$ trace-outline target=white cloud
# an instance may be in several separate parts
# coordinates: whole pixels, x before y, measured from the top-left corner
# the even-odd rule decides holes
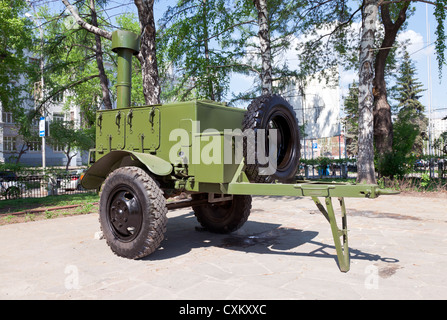
[[[434,45],[429,45],[424,41],[424,37],[419,33],[418,33],[413,30],[406,30],[398,35],[397,39],[399,43],[406,42],[408,41],[407,50],[411,58],[415,60],[423,58],[429,55],[434,55]]]

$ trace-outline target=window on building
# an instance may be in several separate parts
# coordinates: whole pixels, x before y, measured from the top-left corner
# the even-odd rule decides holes
[[[34,141],[29,143],[29,151],[41,151],[42,143],[43,142],[38,141]]]
[[[62,91],[58,93],[52,98],[53,102],[63,102],[64,98],[64,92]]]
[[[11,112],[2,112],[2,122],[11,124],[14,123],[13,119],[12,114]]]
[[[4,136],[3,139],[3,150],[6,152],[12,152],[17,150],[16,147],[16,137]]]
[[[53,114],[53,121],[64,121],[64,114],[54,113]]]
[[[53,146],[53,151],[56,152],[64,152],[64,148],[65,146],[61,144],[56,144],[58,145]]]

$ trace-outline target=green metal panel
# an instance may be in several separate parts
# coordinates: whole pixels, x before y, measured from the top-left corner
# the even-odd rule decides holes
[[[168,162],[156,156],[147,153],[143,153],[123,151],[112,151],[95,162],[86,172],[82,180],[82,186],[87,189],[95,189],[101,186],[108,174],[117,168],[125,166],[136,166],[140,167],[144,166],[151,172],[156,175],[162,176],[169,175],[172,170],[172,165]]]
[[[126,123],[126,149],[132,151],[138,151],[142,152],[149,151],[154,151],[160,147],[160,109],[155,107],[135,108],[131,109],[127,112]]]
[[[151,153],[171,163],[170,152],[177,147],[181,146],[184,153],[184,159],[172,165],[188,164],[185,174],[195,177],[196,181],[205,182],[225,183],[230,181],[240,163],[225,164],[223,151],[224,145],[224,129],[239,129],[246,110],[227,107],[221,104],[205,101],[192,101],[162,105],[125,108],[110,110],[103,110],[98,112],[97,123],[96,158],[99,159],[111,151],[120,150],[127,150],[133,152]],[[186,142],[180,144],[176,135],[170,135],[179,129],[188,136]],[[207,164],[205,157],[209,155],[219,155]],[[217,148],[210,149],[213,141],[218,143]]]
[[[115,150],[120,150],[124,149],[125,145],[125,119],[126,115],[124,111],[118,110],[105,110],[98,113],[97,117],[96,136],[96,142],[97,160],[106,153]]]
[[[160,176],[165,176],[171,173],[172,171],[172,167],[171,163],[153,155],[146,153],[141,153],[133,152],[132,155],[134,156],[140,161],[153,173]]]

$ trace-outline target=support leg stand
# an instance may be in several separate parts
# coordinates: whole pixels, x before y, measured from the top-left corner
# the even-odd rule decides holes
[[[333,206],[331,197],[326,197],[325,199],[326,209],[316,196],[312,198],[320,211],[321,211],[330,224],[335,246],[336,250],[339,267],[342,272],[347,272],[350,268],[350,262],[348,242],[347,218],[345,205],[344,198],[338,198],[341,207],[342,229],[338,228],[336,220]]]

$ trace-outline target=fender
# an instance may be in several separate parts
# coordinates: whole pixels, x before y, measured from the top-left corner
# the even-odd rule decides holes
[[[172,164],[152,154],[126,151],[111,151],[93,164],[86,172],[81,181],[81,185],[86,189],[96,189],[100,187],[110,172],[120,167],[129,166],[136,166],[148,170],[152,173],[159,176],[165,176],[171,173],[172,169]]]

